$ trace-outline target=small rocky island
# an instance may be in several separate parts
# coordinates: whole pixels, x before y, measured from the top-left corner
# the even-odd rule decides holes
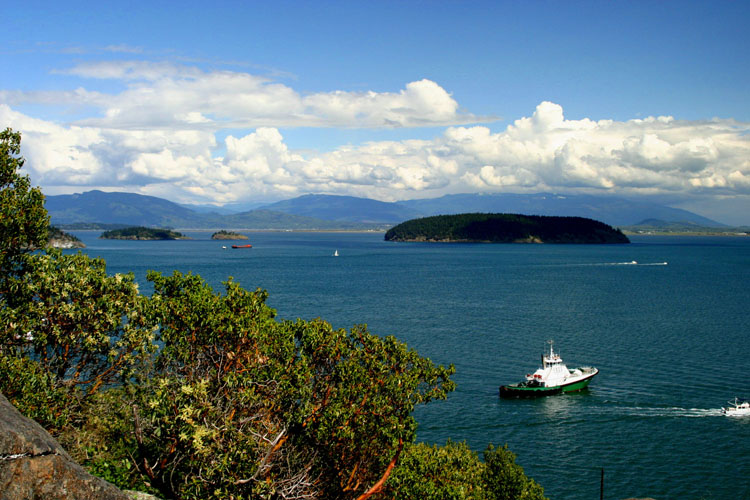
[[[48,246],[54,248],[66,249],[81,248],[85,248],[85,244],[77,237],[62,230],[54,226],[50,226],[48,229]]]
[[[231,231],[221,230],[212,234],[211,239],[218,240],[246,240],[249,238],[245,235],[241,234]]]
[[[569,243],[580,244],[629,243],[629,240],[621,231],[599,221],[580,217],[469,213],[465,214],[434,216],[406,221],[388,230],[385,235],[385,241],[410,242],[478,242],[501,243]]]
[[[134,227],[127,227],[129,228],[117,229],[103,232],[98,238],[105,239],[132,240],[167,240],[190,239],[180,233],[168,229],[158,228]]]

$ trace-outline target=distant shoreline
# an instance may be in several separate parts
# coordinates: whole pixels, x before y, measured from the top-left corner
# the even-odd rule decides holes
[[[245,228],[235,228],[230,231],[258,232],[297,233],[371,233],[375,234],[380,233],[385,233],[388,229],[379,229],[375,230],[363,229],[359,230],[351,229],[267,229]],[[220,229],[190,228],[174,228],[174,231],[185,232],[191,232],[212,233]],[[106,230],[100,229],[66,229],[66,231],[83,232],[103,232]]]
[[[712,236],[735,237],[750,237],[750,233],[746,232],[727,231],[705,232],[707,231],[685,232],[657,231],[635,231],[622,229],[622,231],[625,235],[632,236]],[[375,230],[369,229],[357,230],[349,229],[345,230],[329,229],[268,229],[246,228],[236,228],[231,231],[261,232],[270,233],[274,232],[281,233],[356,233],[386,233],[387,229],[379,229]],[[211,229],[199,228],[174,228],[178,231],[183,231],[207,233],[216,232],[218,228]],[[99,229],[68,229],[61,227],[67,231],[84,232],[102,232],[105,230]]]
[[[725,231],[718,231],[714,232],[704,231],[696,231],[692,232],[688,231],[632,231],[623,229],[622,231],[625,235],[632,236],[699,236],[742,237],[746,237],[750,236],[750,233],[745,232]]]

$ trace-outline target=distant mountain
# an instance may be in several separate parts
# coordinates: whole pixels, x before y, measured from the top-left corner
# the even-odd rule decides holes
[[[398,203],[428,215],[443,215],[473,212],[496,213],[512,213],[532,215],[576,216],[594,219],[616,227],[634,225],[645,219],[659,219],[670,222],[680,222],[712,227],[722,227],[720,223],[688,211],[651,203],[638,202],[621,198],[586,195],[562,195],[545,193],[535,194],[467,194],[447,195],[439,198],[403,201]]]
[[[373,229],[372,225],[361,224],[344,221],[334,221],[267,210],[252,210],[247,212],[225,215],[214,213],[200,213],[177,204],[160,198],[129,193],[114,192],[90,191],[80,194],[47,196],[45,206],[50,215],[52,224],[63,227],[93,224],[199,229],[315,229],[326,230]]]
[[[420,211],[395,203],[348,196],[326,195],[316,195],[310,194],[264,206],[262,208],[279,212],[328,220],[375,224],[393,224],[424,215]]]
[[[615,227],[634,226],[647,219],[660,220],[669,223],[710,227],[726,227],[719,223],[688,211],[651,203],[644,203],[618,198],[583,195],[560,195],[543,193],[527,195],[511,194],[468,194],[448,195],[440,198],[387,202],[355,197],[327,195],[307,195],[263,206],[257,209],[236,213],[205,212],[206,207],[196,210],[157,197],[117,192],[90,191],[80,194],[47,196],[45,205],[51,217],[52,224],[65,227],[86,224],[98,224],[193,229],[308,229],[331,230],[386,229],[406,220],[435,215],[448,215],[464,213],[510,213],[530,215],[576,216],[597,220]]]
[[[222,217],[222,224],[213,227],[261,229],[287,229],[310,230],[365,230],[382,228],[374,225],[343,221],[325,220],[319,218],[296,215],[270,210],[258,209],[247,212]]]
[[[223,215],[236,214],[250,211],[266,205],[266,203],[231,203],[220,206],[204,204],[186,204],[182,203],[180,206],[199,213],[213,213]]]
[[[130,193],[93,190],[80,194],[50,196],[46,197],[45,207],[49,213],[54,224],[58,225],[93,222],[139,226],[178,227],[185,221],[193,220],[197,214],[193,211],[161,198]]]

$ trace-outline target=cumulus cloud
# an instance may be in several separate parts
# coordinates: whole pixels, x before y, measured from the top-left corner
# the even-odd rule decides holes
[[[81,64],[60,73],[92,80],[118,82],[124,90],[114,93],[85,91],[67,92],[1,92],[0,99],[9,104],[35,103],[86,104],[98,110],[98,115],[76,122],[82,126],[124,129],[192,128],[199,125],[207,129],[273,127],[313,127],[382,128],[453,125],[484,121],[488,119],[459,111],[459,105],[444,88],[429,80],[411,82],[398,92],[361,92],[337,91],[303,95],[292,88],[264,77],[246,73],[227,71],[206,72],[192,66],[144,61],[109,61]]]
[[[624,121],[566,119],[561,105],[543,101],[528,115],[497,131],[478,123],[479,117],[462,112],[450,93],[431,80],[414,81],[395,92],[359,92],[337,91],[304,95],[288,86],[257,75],[224,71],[208,72],[185,66],[136,62],[78,65],[69,73],[93,79],[114,80],[125,86],[117,93],[80,89],[63,93],[0,92],[0,122],[23,132],[24,154],[33,179],[50,194],[97,187],[153,194],[181,202],[218,202],[273,200],[312,192],[351,195],[390,200],[465,192],[537,192],[541,191],[665,195],[675,199],[705,194],[750,199],[750,124],[727,120],[683,121],[664,116]],[[412,127],[442,125],[447,128],[431,140],[384,141],[341,146],[329,152],[294,151],[286,143],[280,129],[286,127]],[[25,103],[42,104],[65,101],[95,108],[100,114],[65,125],[44,120],[17,111]]]

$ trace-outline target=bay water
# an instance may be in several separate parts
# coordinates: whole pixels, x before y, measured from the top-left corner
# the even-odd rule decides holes
[[[284,319],[320,317],[341,328],[365,322],[373,334],[395,336],[438,364],[455,364],[458,389],[446,399],[417,409],[418,440],[443,445],[447,440],[464,441],[481,453],[489,443],[509,446],[526,472],[544,487],[546,496],[556,500],[598,499],[604,470],[604,498],[652,497],[656,499],[750,499],[750,418],[726,418],[719,409],[736,396],[750,398],[750,344],[748,323],[750,300],[750,237],[635,236],[628,245],[551,245],[386,243],[380,233],[248,232],[253,249],[230,249],[231,242],[210,240],[211,232],[186,232],[191,241],[119,241],[98,239],[99,232],[77,231],[89,255],[106,259],[108,273],[134,272],[143,292],[150,294],[145,271],[199,273],[218,293],[230,275],[246,289],[264,288],[270,293],[268,303]],[[537,368],[550,338],[568,366],[593,365],[601,370],[586,392],[532,400],[503,400],[498,397],[498,386],[518,381]]]

